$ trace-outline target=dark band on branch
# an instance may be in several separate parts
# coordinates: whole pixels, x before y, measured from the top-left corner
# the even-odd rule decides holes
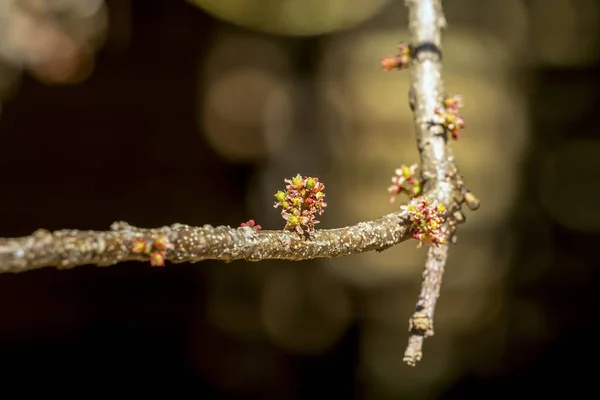
[[[420,53],[435,53],[438,58],[441,62],[442,57],[442,53],[440,48],[435,44],[431,42],[423,42],[419,44],[411,46],[411,58],[416,59]]]

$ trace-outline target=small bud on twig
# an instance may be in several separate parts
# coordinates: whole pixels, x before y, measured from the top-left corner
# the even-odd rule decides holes
[[[400,42],[397,47],[398,51],[397,55],[393,57],[389,56],[383,57],[380,62],[384,71],[390,71],[393,69],[397,69],[399,70],[407,68],[410,64],[411,58],[411,48],[402,42]]]
[[[433,123],[443,126],[447,131],[451,133],[453,139],[458,141],[460,131],[465,128],[465,123],[463,119],[459,114],[459,109],[463,107],[462,98],[458,95],[445,98],[442,106],[435,109],[436,117]]]
[[[407,193],[411,199],[412,198],[420,195],[422,191],[422,186],[420,181],[417,177],[416,171],[418,167],[418,164],[414,164],[409,167],[409,166],[403,164],[401,167],[395,170],[395,174],[392,178],[392,185],[388,187],[388,191],[392,196],[390,200],[391,204],[395,202],[397,196],[402,193]]]

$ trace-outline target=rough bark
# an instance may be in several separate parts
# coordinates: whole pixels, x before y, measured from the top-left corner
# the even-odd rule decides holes
[[[308,239],[290,231],[258,231],[250,227],[232,228],[225,226],[211,226],[195,227],[179,224],[153,229],[137,228],[123,222],[115,222],[109,231],[91,231],[63,230],[52,232],[40,229],[28,237],[0,239],[0,273],[11,272],[22,272],[52,266],[63,269],[90,264],[106,266],[129,260],[148,261],[150,256],[144,253],[136,253],[133,249],[135,242],[141,239],[150,242],[160,237],[167,238],[172,247],[166,251],[166,259],[171,263],[194,262],[211,259],[229,262],[235,260],[258,261],[270,259],[289,260],[301,260],[338,257],[375,250],[382,251],[411,237],[401,211],[381,217],[376,220],[338,229],[316,230]]]
[[[452,217],[457,211],[461,217],[460,208],[466,197],[474,199],[468,206],[476,209],[475,199],[464,187],[456,166],[451,149],[447,144],[448,136],[443,126],[431,123],[435,120],[435,109],[441,105],[445,96],[442,74],[441,32],[446,24],[440,0],[405,0],[409,11],[409,27],[412,53],[411,70],[411,85],[409,99],[414,115],[416,138],[421,161],[421,178],[423,182],[424,196],[431,200],[435,200],[445,205],[449,211],[447,226],[449,234],[453,236],[456,223],[461,222]],[[404,358],[406,363],[414,367],[422,357],[422,347],[424,338],[434,335],[433,320],[436,303],[440,293],[441,285],[448,253],[448,244],[429,248],[425,266],[421,290],[414,313],[409,321],[409,339]]]

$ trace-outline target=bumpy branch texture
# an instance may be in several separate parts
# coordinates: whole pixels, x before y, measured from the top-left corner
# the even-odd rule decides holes
[[[136,243],[155,241],[160,238],[169,244],[164,257],[172,263],[195,262],[211,259],[229,262],[236,260],[257,261],[269,259],[292,260],[303,260],[317,258],[330,258],[376,250],[381,251],[410,238],[409,228],[401,212],[396,212],[371,222],[364,222],[348,227],[326,230],[318,230],[311,234],[310,240],[306,240],[293,231],[258,231],[250,227],[232,228],[225,226],[213,227],[209,225],[194,227],[180,224],[154,229],[141,229],[122,222],[113,223],[110,232],[66,230],[52,232],[39,230],[29,237],[0,239],[0,273],[11,272],[21,272],[51,266],[63,269],[90,264],[106,266],[129,260],[148,261],[152,255],[135,251]]]
[[[445,21],[440,0],[407,0],[406,5],[409,11],[409,22],[410,38],[414,51],[414,57],[410,66],[411,76],[410,103],[414,113],[416,135],[421,161],[421,168],[425,197],[431,200],[436,200],[452,211],[455,194],[457,190],[455,183],[457,172],[451,151],[447,145],[447,136],[443,127],[431,123],[435,120],[435,109],[442,103],[444,95],[443,90],[441,55],[441,31],[445,26]],[[415,312],[409,322],[410,338],[403,360],[413,367],[422,357],[422,347],[424,338],[433,335],[433,318],[437,299],[439,294],[448,251],[448,244],[429,248],[422,286]]]
[[[40,230],[28,237],[0,239],[0,273],[21,272],[52,266],[63,269],[84,265],[108,266],[127,260],[149,261],[154,265],[163,265],[165,259],[173,263],[194,262],[211,259],[228,262],[236,260],[257,261],[269,259],[294,260],[340,257],[374,250],[381,251],[410,238],[414,232],[406,213],[402,211],[385,216],[377,220],[337,229],[313,231],[308,239],[292,231],[264,231],[248,226],[238,228],[205,226],[195,227],[179,224],[153,229],[137,228],[123,222],[114,223],[110,231],[88,231],[64,230],[53,232]],[[412,58],[410,65],[411,75],[410,104],[414,114],[417,142],[421,160],[421,180],[423,184],[423,196],[431,201],[443,204],[448,211],[446,223],[447,233],[452,237],[457,223],[462,222],[461,204],[466,201],[472,210],[478,208],[478,202],[465,188],[454,162],[454,157],[447,145],[448,133],[443,125],[436,123],[436,109],[444,100],[441,59],[441,31],[445,24],[440,0],[405,0],[409,11],[409,24]],[[433,318],[448,253],[448,244],[430,247],[423,275],[423,281],[416,309],[409,322],[409,341],[404,357],[406,363],[413,366],[421,360],[424,337],[433,336]]]

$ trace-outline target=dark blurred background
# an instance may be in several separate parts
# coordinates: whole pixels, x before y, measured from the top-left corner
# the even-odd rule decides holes
[[[426,250],[408,242],[382,253],[313,262],[204,263],[153,268],[141,263],[126,263],[107,268],[84,266],[66,272],[49,268],[0,278],[0,372],[4,398],[12,398],[10,388],[54,395],[132,392],[141,395],[166,392],[172,397],[301,399],[322,396],[358,399],[504,397],[516,394],[544,396],[561,392],[574,397],[595,390],[594,364],[599,355],[598,274],[600,142],[598,112],[600,105],[600,3],[594,0],[445,0],[449,28],[444,33],[444,74],[447,91],[464,95],[467,128],[453,147],[463,174],[483,205],[459,230],[459,245],[453,247],[436,315],[436,335],[425,342],[423,362],[414,370],[401,362],[407,338],[407,322],[417,298]],[[284,178],[299,173],[319,176],[326,185],[329,206],[319,227],[330,228],[373,219],[394,210],[386,191],[395,167],[418,160],[407,99],[409,72],[382,73],[378,61],[408,37],[406,11],[402,0],[0,0],[0,160],[3,187],[0,202],[0,237],[25,236],[37,229],[107,229],[116,219],[147,228],[177,223],[236,226],[252,217],[266,229],[281,229],[283,222],[271,203]]]

